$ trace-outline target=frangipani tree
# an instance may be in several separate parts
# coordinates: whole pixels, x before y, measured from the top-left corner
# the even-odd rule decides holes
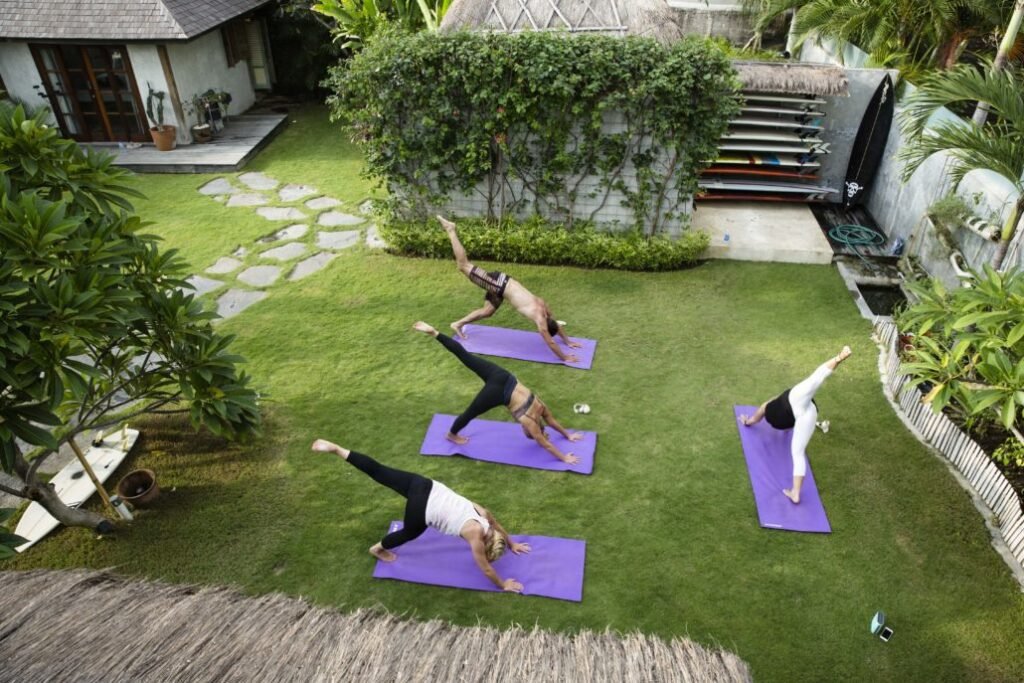
[[[211,317],[185,288],[182,262],[172,249],[161,253],[155,236],[143,234],[144,223],[132,213],[127,197],[137,194],[127,185],[127,172],[111,166],[112,157],[85,151],[44,123],[42,115],[28,119],[21,108],[0,108],[0,354],[0,468],[20,480],[20,487],[0,485],[6,493],[34,500],[65,525],[105,529],[105,518],[89,511],[66,507],[38,475],[39,465],[62,444],[84,432],[111,427],[119,422],[145,413],[189,413],[193,423],[229,438],[252,433],[259,425],[256,395],[236,366],[242,359],[229,353],[230,338],[213,332]]]
[[[993,268],[1001,268],[1008,248],[1024,216],[1024,94],[1024,71],[1017,69],[992,70],[960,65],[948,71],[930,75],[907,100],[902,122],[906,144],[899,157],[906,162],[903,173],[904,182],[931,156],[940,152],[947,152],[953,160],[951,177],[958,186],[968,172],[981,169],[993,170],[1013,184],[1019,194],[1002,228],[999,245],[992,262]],[[928,121],[939,108],[960,102],[979,102],[988,102],[993,116],[981,126],[970,122],[944,121],[929,128]]]

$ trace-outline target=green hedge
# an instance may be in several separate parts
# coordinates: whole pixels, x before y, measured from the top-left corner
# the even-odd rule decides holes
[[[545,32],[440,34],[429,32],[412,35],[383,31],[347,63],[334,68],[325,84],[335,93],[328,101],[335,119],[343,121],[365,149],[368,175],[381,181],[392,195],[392,208],[400,218],[425,220],[459,193],[477,198],[489,219],[538,214],[565,225],[600,220],[602,207],[618,204],[628,209],[630,227],[655,235],[668,223],[685,220],[686,207],[697,188],[698,173],[717,153],[719,139],[740,107],[735,73],[724,51],[706,39],[688,38],[668,47],[650,39],[601,36],[568,36]]]
[[[519,223],[507,219],[498,224],[489,224],[481,220],[459,220],[458,231],[459,237],[471,258],[505,262],[573,266],[641,271],[663,271],[684,268],[695,264],[711,241],[705,232],[687,232],[678,241],[660,236],[648,238],[631,231],[627,233],[613,233],[598,231],[589,226],[577,226],[571,230],[551,225],[540,219]],[[444,230],[436,222],[427,228],[419,221],[391,221],[380,226],[381,235],[394,253],[442,259],[452,259],[451,245]]]

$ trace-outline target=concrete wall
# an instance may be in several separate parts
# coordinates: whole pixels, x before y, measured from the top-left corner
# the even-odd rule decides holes
[[[952,271],[948,263],[948,249],[942,249],[940,240],[933,234],[934,230],[929,221],[922,219],[931,205],[954,190],[948,176],[948,155],[938,154],[926,161],[905,184],[901,180],[904,163],[896,157],[905,144],[899,121],[905,98],[915,91],[912,85],[904,83],[896,107],[896,114],[884,155],[868,198],[867,207],[879,226],[891,239],[902,238],[907,244],[907,253],[920,257],[923,266],[931,273],[945,280]],[[1016,197],[1013,185],[993,171],[980,170],[968,174],[956,192],[972,206],[976,215],[1001,225],[1006,218]],[[868,61],[867,54],[849,44],[841,49],[832,44],[819,45],[806,43],[800,55],[802,61],[835,63],[862,66]],[[994,242],[984,240],[971,231],[965,229],[952,236],[971,267],[977,269],[991,260],[996,247]],[[945,120],[966,123],[946,109],[941,109],[931,119],[932,124]],[[1023,250],[1012,250],[1006,265],[1024,265]],[[980,200],[975,207],[975,195]]]
[[[193,96],[211,89],[229,92],[233,98],[228,114],[238,114],[250,108],[255,101],[255,93],[246,60],[241,61],[229,68],[220,30],[215,30],[186,43],[168,44],[168,52],[179,94],[184,102]],[[196,122],[190,121],[189,126]]]
[[[742,4],[734,0],[669,0],[668,5],[678,10],[676,21],[687,35],[697,35],[707,37],[724,37],[733,45],[743,46],[753,34],[751,17],[743,12]]]
[[[40,97],[40,93],[45,95],[42,78],[34,61],[27,43],[21,42],[0,42],[0,74],[10,95],[32,108],[43,106],[49,107],[49,100],[45,97]],[[56,124],[55,120],[51,113],[50,122]]]

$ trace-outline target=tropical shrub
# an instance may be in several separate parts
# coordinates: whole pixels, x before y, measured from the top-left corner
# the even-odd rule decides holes
[[[323,0],[309,7],[312,11],[333,21],[334,42],[340,42],[343,49],[355,50],[361,48],[373,35],[389,26],[396,26],[410,32],[425,29],[436,30],[453,0]]]
[[[694,264],[709,245],[709,238],[705,232],[687,232],[678,241],[661,236],[646,239],[635,232],[619,233],[595,230],[592,226],[578,225],[571,230],[552,225],[539,217],[523,222],[507,219],[497,222],[490,222],[480,219],[459,221],[459,238],[472,258],[506,262],[573,266],[641,271],[661,271],[679,269]],[[402,254],[446,259],[451,257],[451,246],[446,233],[435,224],[425,228],[421,222],[391,221],[381,227],[381,234],[393,252]]]
[[[987,265],[983,273],[976,274],[970,286],[949,291],[937,280],[907,284],[919,301],[898,314],[897,322],[908,344],[904,345],[902,371],[911,377],[911,385],[930,387],[923,399],[937,412],[951,405],[972,416],[1012,431],[1020,438],[1021,409],[1024,404],[1024,272],[1016,270],[1000,274]]]
[[[619,202],[632,215],[631,226],[653,235],[668,221],[681,219],[697,186],[698,172],[717,154],[718,140],[739,107],[735,74],[724,52],[704,39],[687,39],[667,47],[649,39],[594,36],[573,37],[539,32],[516,34],[406,34],[386,32],[378,36],[348,64],[334,68],[328,80],[334,117],[344,122],[364,146],[368,173],[392,191],[391,211],[401,219],[425,219],[456,195],[478,198],[489,218],[539,214],[570,227],[576,220],[595,221],[609,202]]]

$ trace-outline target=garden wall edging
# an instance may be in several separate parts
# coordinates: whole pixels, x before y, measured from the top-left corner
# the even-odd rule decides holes
[[[1016,492],[983,449],[943,414],[933,412],[930,406],[920,401],[920,392],[914,387],[908,387],[909,376],[901,374],[898,350],[898,330],[896,324],[887,319],[877,318],[874,323],[875,339],[880,349],[879,368],[884,392],[898,415],[919,440],[939,453],[947,463],[958,482],[968,491],[991,533],[994,547],[1010,568],[1013,575],[1024,592],[1024,515]]]

